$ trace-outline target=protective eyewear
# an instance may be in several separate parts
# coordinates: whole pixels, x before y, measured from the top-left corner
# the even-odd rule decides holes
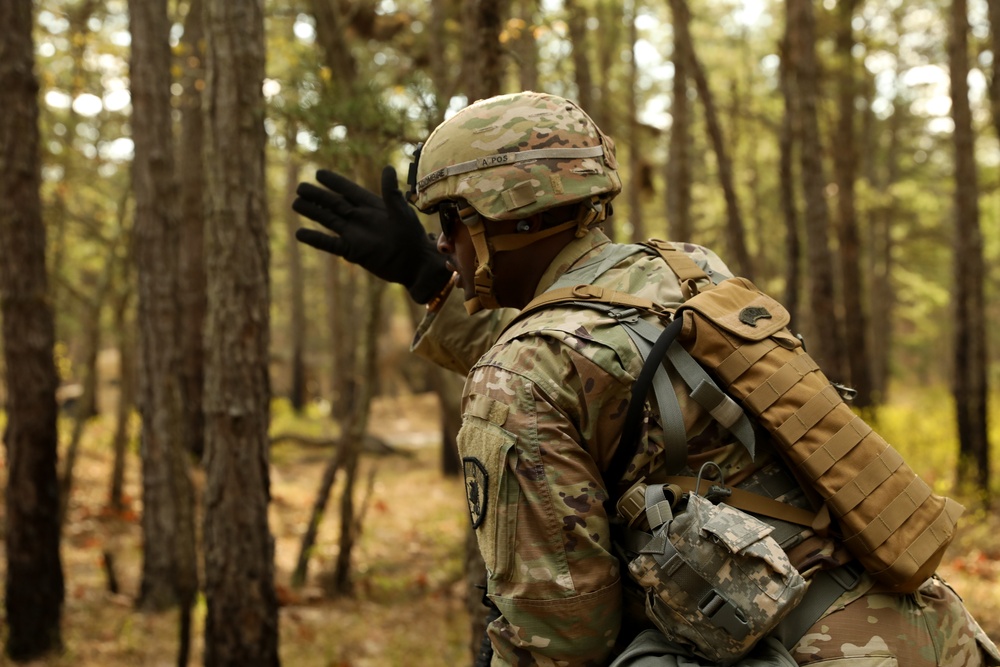
[[[463,202],[449,200],[441,202],[438,206],[438,213],[442,231],[446,238],[453,238],[458,224],[466,224],[465,220],[468,220],[475,215],[475,209],[471,206]]]

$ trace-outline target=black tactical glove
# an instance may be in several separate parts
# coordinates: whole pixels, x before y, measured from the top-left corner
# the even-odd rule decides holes
[[[445,257],[438,253],[433,238],[427,234],[399,189],[395,168],[388,166],[382,171],[382,198],[343,177],[327,170],[317,171],[316,178],[326,189],[307,183],[299,183],[292,209],[332,231],[334,235],[301,227],[295,234],[300,242],[341,257],[360,266],[381,279],[402,284],[417,303],[427,303],[444,288],[453,273],[445,265]]]

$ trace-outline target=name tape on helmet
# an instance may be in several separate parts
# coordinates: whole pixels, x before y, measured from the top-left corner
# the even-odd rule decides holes
[[[596,158],[604,155],[604,149],[603,144],[589,147],[563,148],[548,148],[528,150],[519,152],[497,153],[441,168],[427,175],[416,184],[418,192],[439,181],[451,176],[489,168],[502,165],[540,159],[570,159],[591,157]]]

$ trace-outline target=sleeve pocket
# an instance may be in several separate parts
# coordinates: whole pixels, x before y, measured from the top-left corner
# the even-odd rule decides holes
[[[505,579],[510,575],[515,536],[518,505],[520,501],[520,487],[513,472],[517,462],[516,437],[490,420],[467,412],[457,439],[459,451],[462,461],[469,514],[489,575],[493,579]]]

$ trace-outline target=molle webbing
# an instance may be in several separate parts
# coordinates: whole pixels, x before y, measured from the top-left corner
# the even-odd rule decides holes
[[[734,278],[677,310],[685,322],[677,339],[692,356],[708,368],[714,368],[723,385],[771,433],[781,455],[813,484],[838,522],[848,549],[883,585],[896,590],[914,590],[934,571],[953,535],[962,508],[956,501],[936,495],[907,465],[895,449],[853,413],[821,370],[787,331],[765,331],[787,320],[787,312],[777,303],[762,294],[748,281]],[[748,312],[765,320],[739,316]]]

